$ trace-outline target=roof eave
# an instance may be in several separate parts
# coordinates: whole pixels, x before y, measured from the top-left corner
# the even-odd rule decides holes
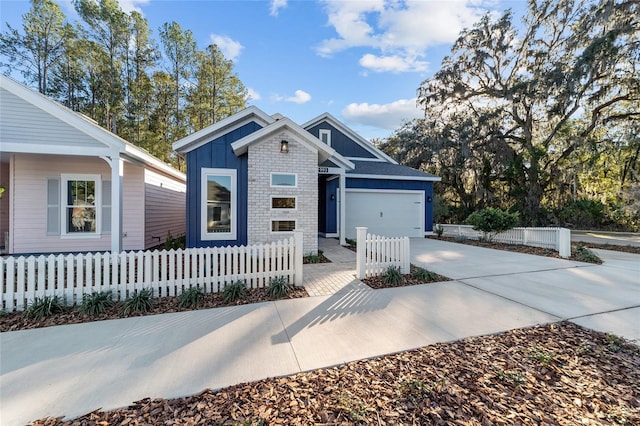
[[[398,164],[398,162],[373,145],[372,143],[353,131],[339,120],[329,113],[326,112],[310,120],[302,125],[305,130],[324,121],[327,121],[335,127],[350,137],[368,151],[375,156],[393,164]]]
[[[207,127],[189,135],[173,143],[172,146],[173,150],[183,154],[192,151],[210,140],[211,136],[220,133],[225,133],[240,123],[250,122],[251,118],[255,118],[266,126],[273,123],[275,119],[258,108],[254,106],[250,106],[239,112]]]
[[[321,161],[325,161],[335,155],[339,155],[333,148],[329,147],[324,144],[314,136],[287,118],[282,118],[275,122],[232,143],[231,147],[237,157],[247,152],[249,146],[261,139],[271,134],[279,131],[285,127],[295,134],[318,151]]]

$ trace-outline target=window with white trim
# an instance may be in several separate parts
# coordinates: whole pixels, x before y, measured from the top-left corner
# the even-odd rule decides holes
[[[293,232],[296,228],[296,220],[271,220],[271,232]]]
[[[201,201],[202,205],[201,216],[201,240],[235,240],[237,233],[237,214],[236,210],[237,188],[237,173],[235,169],[217,169],[203,168],[201,172]]]
[[[296,210],[296,197],[289,197],[271,196],[271,208],[274,210]]]
[[[331,146],[331,130],[325,129],[320,129],[319,132],[319,139],[324,143],[329,146]]]
[[[297,175],[289,173],[271,173],[271,187],[297,187]]]
[[[102,215],[101,208],[101,186],[100,175],[71,175],[63,174],[61,177],[61,204],[62,208],[61,221],[61,235],[96,235],[100,233],[100,220]]]

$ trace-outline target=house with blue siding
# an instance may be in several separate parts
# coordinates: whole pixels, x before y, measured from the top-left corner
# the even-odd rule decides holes
[[[304,230],[304,251],[311,254],[317,252],[318,236],[339,238],[343,245],[348,238],[355,238],[356,226],[367,226],[370,232],[386,236],[424,237],[432,232],[433,208],[433,185],[439,177],[401,165],[331,115],[325,113],[300,126],[279,114],[269,115],[253,106],[174,143],[173,149],[187,157],[187,247],[242,245],[275,241],[290,236],[294,229]]]

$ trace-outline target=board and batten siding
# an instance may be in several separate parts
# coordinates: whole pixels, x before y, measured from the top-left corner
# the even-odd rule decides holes
[[[262,128],[258,123],[252,121],[217,138],[187,153],[187,224],[186,243],[188,248],[201,247],[217,247],[241,245],[247,245],[247,216],[248,212],[247,205],[248,196],[247,187],[248,176],[247,155],[236,156],[231,147],[232,143]],[[201,168],[212,168],[233,169],[237,171],[237,235],[235,240],[201,240],[201,203],[206,201],[201,200]]]
[[[13,189],[13,228],[8,231],[12,233],[13,246],[11,252],[16,254],[27,253],[110,251],[110,233],[94,237],[70,237],[64,238],[58,235],[48,235],[46,227],[47,197],[47,179],[53,178],[60,179],[61,174],[100,174],[103,180],[111,180],[111,171],[109,166],[104,160],[88,157],[40,155],[34,154],[14,154],[13,158],[14,164]],[[122,232],[127,235],[123,239],[123,250],[136,250],[144,247],[144,196],[144,169],[140,166],[124,163]]]
[[[331,147],[335,149],[337,152],[346,157],[356,157],[370,159],[376,159],[377,157],[373,154],[365,149],[359,144],[343,133],[327,122],[322,122],[306,130],[310,133],[319,138],[320,130],[330,130],[331,134]]]
[[[146,169],[144,173],[145,191],[145,248],[154,247],[164,242],[169,232],[173,238],[185,235],[186,227],[186,213],[185,209],[186,183],[152,170]]]

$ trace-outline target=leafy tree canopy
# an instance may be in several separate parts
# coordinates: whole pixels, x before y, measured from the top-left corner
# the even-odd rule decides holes
[[[509,11],[497,18],[488,14],[473,27],[462,32],[437,73],[420,85],[418,101],[425,111],[425,118],[408,123],[384,144],[384,149],[411,166],[426,168],[443,176],[443,193],[459,208],[461,218],[478,208],[490,205],[501,206],[522,212],[522,221],[532,224],[549,222],[549,208],[577,195],[588,171],[606,156],[611,164],[626,165],[610,174],[617,180],[617,190],[624,189],[638,169],[638,121],[640,117],[640,3],[635,1],[529,0],[527,13],[520,25],[515,24]]]

